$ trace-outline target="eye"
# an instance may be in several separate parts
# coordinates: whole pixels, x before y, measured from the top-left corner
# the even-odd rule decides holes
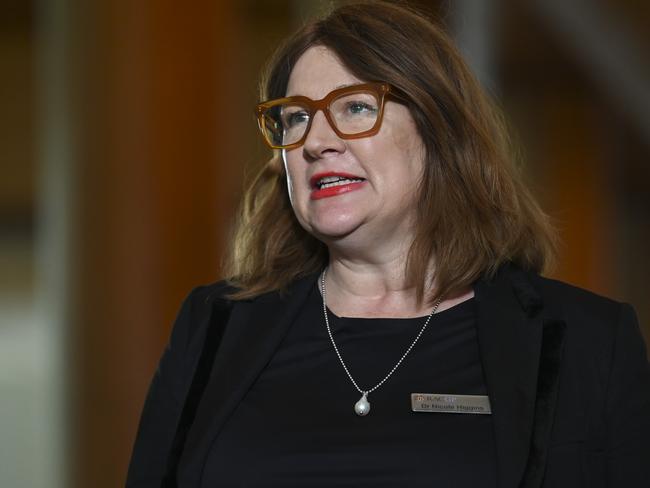
[[[309,120],[309,113],[304,110],[287,110],[282,112],[282,120],[284,128],[286,129],[294,127],[297,125],[307,123]]]
[[[346,111],[351,114],[355,114],[374,113],[377,111],[377,107],[373,105],[366,102],[360,101],[351,101],[346,104]]]

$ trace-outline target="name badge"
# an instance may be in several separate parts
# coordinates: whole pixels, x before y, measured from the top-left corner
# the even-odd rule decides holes
[[[411,393],[411,399],[412,411],[417,412],[451,413],[462,414],[491,414],[491,409],[488,396],[478,395],[464,395],[446,394],[424,393]]]

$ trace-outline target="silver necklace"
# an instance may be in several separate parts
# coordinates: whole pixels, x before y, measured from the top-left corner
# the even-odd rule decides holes
[[[356,389],[362,394],[361,398],[355,403],[354,410],[360,416],[364,416],[368,414],[370,410],[370,403],[367,398],[369,394],[378,388],[392,375],[412,349],[419,339],[428,325],[432,316],[436,311],[442,300],[442,296],[438,299],[422,327],[413,341],[398,361],[383,379],[373,387],[367,390],[361,389],[356,382],[349,371],[344,361],[334,340],[330,327],[328,317],[326,301],[326,293],[325,282],[326,268],[322,273],[320,282],[324,316],[327,331],[337,356],[347,375]]]

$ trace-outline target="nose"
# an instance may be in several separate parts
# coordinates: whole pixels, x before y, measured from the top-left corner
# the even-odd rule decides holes
[[[323,111],[318,110],[313,116],[310,127],[305,139],[303,146],[305,152],[313,158],[319,158],[330,152],[337,153],[341,153],[345,151],[345,141],[339,137],[331,126]]]

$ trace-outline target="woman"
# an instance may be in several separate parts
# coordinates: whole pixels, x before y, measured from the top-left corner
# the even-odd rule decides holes
[[[442,29],[407,8],[382,2],[347,5],[299,30],[277,53],[265,78],[258,113],[261,132],[275,154],[248,189],[230,257],[229,280],[193,290],[184,303],[146,400],[126,486],[350,486],[559,487],[650,486],[650,371],[632,307],[539,276],[553,251],[553,231],[510,162],[506,135],[499,118]]]

